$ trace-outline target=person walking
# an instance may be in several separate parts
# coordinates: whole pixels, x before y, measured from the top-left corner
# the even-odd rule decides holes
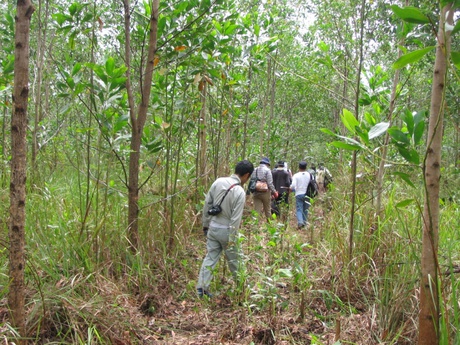
[[[312,176],[307,170],[307,163],[304,161],[300,161],[298,166],[300,170],[295,174],[294,174],[290,188],[295,193],[296,205],[296,216],[299,229],[305,227],[307,223],[308,215],[308,210],[310,206],[310,198],[306,197],[306,192]]]
[[[241,261],[238,246],[238,231],[241,221],[246,198],[246,194],[242,186],[248,181],[254,170],[253,164],[246,159],[237,163],[233,174],[229,177],[218,178],[211,186],[209,191],[206,196],[202,215],[203,231],[207,239],[207,253],[200,268],[197,286],[197,293],[199,297],[207,296],[213,297],[209,290],[214,268],[218,262],[223,250],[225,253],[229,268],[236,282],[238,282],[238,272],[240,268]],[[217,208],[221,209],[220,213]]]
[[[270,165],[270,160],[266,157],[262,158],[258,167],[253,171],[252,177],[255,177],[259,181],[266,183],[266,190],[258,190],[254,191],[253,195],[254,209],[260,216],[263,211],[268,221],[271,217],[271,195],[273,194],[276,200],[278,196],[278,192],[277,192],[273,183],[273,179],[272,172],[269,167]]]
[[[318,189],[320,194],[324,194],[327,190],[327,187],[330,182],[332,182],[332,176],[328,169],[324,166],[324,163],[320,163],[318,166],[316,180],[318,185]]]
[[[317,172],[316,167],[314,164],[311,164],[310,169],[308,169],[308,171],[312,176],[316,181],[316,176]]]
[[[284,161],[278,161],[276,168],[272,171],[273,179],[273,183],[277,192],[278,192],[278,196],[273,202],[273,210],[275,214],[283,220],[287,219],[286,218],[286,213],[289,203],[289,198],[290,186],[292,181],[291,177],[289,173],[285,167]]]

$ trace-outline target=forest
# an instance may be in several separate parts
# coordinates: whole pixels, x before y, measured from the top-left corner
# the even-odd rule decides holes
[[[359,344],[460,345],[460,231],[460,0],[178,0],[110,1],[20,0],[0,2],[0,159],[1,216],[0,337],[3,344],[316,344],[320,345]],[[212,273],[212,297],[196,295],[198,273],[207,249],[201,218],[205,197],[215,179],[232,174],[237,161],[248,160],[257,167],[264,156],[270,160],[272,169],[282,159],[295,174],[299,161],[306,161],[309,167],[324,163],[334,178],[327,191],[312,199],[307,227],[298,229],[292,196],[286,218],[273,216],[268,221],[254,211],[253,196],[248,192],[238,235],[244,284],[235,284],[223,256]]]

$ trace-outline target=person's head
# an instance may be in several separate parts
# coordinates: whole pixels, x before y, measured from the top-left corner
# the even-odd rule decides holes
[[[263,157],[260,162],[260,164],[264,164],[270,166],[270,161],[267,157]]]
[[[313,163],[311,166],[312,171],[313,170],[316,171],[316,167]]]
[[[303,171],[306,170],[307,166],[307,163],[304,161],[300,161],[298,167],[299,165],[299,170]]]
[[[318,167],[319,169],[323,169],[324,167],[324,163],[319,163]]]
[[[240,179],[242,184],[246,183],[248,181],[254,170],[254,166],[253,165],[250,161],[246,160],[241,160],[243,161],[238,162],[235,167],[235,174],[239,176]]]
[[[277,167],[281,167],[284,168],[284,161],[278,161],[277,166]]]

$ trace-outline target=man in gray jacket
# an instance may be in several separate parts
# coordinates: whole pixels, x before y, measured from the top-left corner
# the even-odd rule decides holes
[[[246,198],[246,194],[242,186],[248,181],[254,169],[253,164],[246,159],[237,163],[234,174],[229,177],[218,178],[212,185],[206,196],[203,212],[202,220],[204,233],[207,237],[207,254],[202,264],[199,274],[197,288],[197,293],[201,298],[203,295],[212,296],[209,291],[209,287],[212,279],[213,270],[219,260],[222,251],[224,251],[226,256],[229,268],[236,281],[237,279],[237,274],[240,267],[240,261],[238,245],[238,231],[241,221]],[[220,206],[221,211],[216,214],[215,208],[216,204]]]

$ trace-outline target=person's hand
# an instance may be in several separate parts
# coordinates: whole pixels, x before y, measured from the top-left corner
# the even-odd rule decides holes
[[[208,229],[208,227],[203,227],[203,232],[205,236],[206,237],[207,237]]]
[[[273,195],[275,200],[276,199],[277,199],[279,195],[277,191],[275,191]]]

